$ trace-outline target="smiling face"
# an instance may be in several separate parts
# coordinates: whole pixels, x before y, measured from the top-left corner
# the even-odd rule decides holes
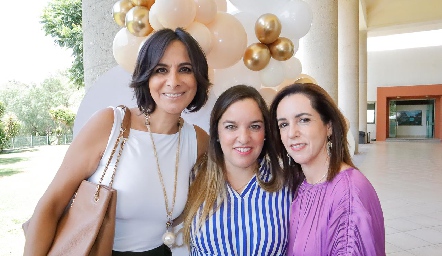
[[[314,168],[324,165],[327,160],[327,153],[326,149],[327,137],[331,135],[332,131],[331,125],[323,122],[318,112],[311,106],[311,102],[309,98],[302,94],[291,94],[281,100],[277,108],[276,114],[282,142],[288,153],[295,161],[300,164],[303,169]]]
[[[225,165],[228,171],[242,170],[247,169],[247,170],[255,168],[257,163],[257,160],[262,150],[264,144],[265,132],[264,119],[258,104],[253,100],[249,98],[234,103],[228,107],[221,117],[218,123],[218,132],[219,140],[224,156]]]
[[[175,40],[166,49],[163,56],[153,70],[151,77],[149,79],[149,85],[150,93],[157,106],[156,112],[163,112],[176,115],[181,113],[192,101],[197,91],[197,84],[192,65],[186,48],[181,41]]]

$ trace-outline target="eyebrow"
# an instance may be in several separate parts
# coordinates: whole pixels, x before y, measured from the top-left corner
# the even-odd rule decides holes
[[[225,123],[238,123],[236,121],[226,120],[223,122],[222,121],[223,125]],[[249,122],[251,123],[264,123],[264,121],[262,120],[256,120],[254,121]]]
[[[300,113],[296,115],[295,114],[295,118],[298,118],[304,115],[311,116],[313,115],[308,113],[302,112],[304,113]],[[279,118],[277,119],[278,123],[280,121],[284,121],[288,119],[286,118]]]
[[[182,63],[181,63],[177,66],[181,67],[182,66],[186,66],[188,65],[192,66],[192,64],[188,62],[184,62]],[[159,63],[155,66],[168,67],[170,66],[163,63]]]

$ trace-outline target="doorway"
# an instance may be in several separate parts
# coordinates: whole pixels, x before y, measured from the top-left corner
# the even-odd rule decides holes
[[[388,138],[413,139],[434,139],[435,99],[405,99],[403,100],[399,99],[390,99],[388,104],[389,108],[389,127]]]

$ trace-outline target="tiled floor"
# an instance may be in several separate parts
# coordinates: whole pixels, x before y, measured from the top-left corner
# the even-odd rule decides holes
[[[359,153],[355,155],[353,159],[358,168],[363,172],[372,183],[378,193],[384,213],[386,234],[386,249],[387,255],[398,256],[418,255],[427,256],[442,256],[442,142],[436,141],[414,140],[416,141],[397,141],[377,142],[359,145]]]

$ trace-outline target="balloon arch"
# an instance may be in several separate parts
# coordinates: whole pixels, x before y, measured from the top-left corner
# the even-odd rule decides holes
[[[227,14],[227,0],[119,0],[114,5],[112,11],[115,22],[121,27],[113,41],[113,54],[116,61],[127,72],[132,73],[140,47],[150,34],[162,28],[172,28],[183,27],[197,40],[206,55],[210,69],[210,79],[213,84],[212,92],[217,96],[231,86],[238,84],[245,84],[253,86],[261,92],[266,99],[270,100],[277,90],[293,81],[306,82],[314,82],[314,79],[302,73],[301,62],[294,56],[299,46],[299,39],[306,35],[312,25],[312,11],[307,3],[301,0],[229,0],[237,10]]]

